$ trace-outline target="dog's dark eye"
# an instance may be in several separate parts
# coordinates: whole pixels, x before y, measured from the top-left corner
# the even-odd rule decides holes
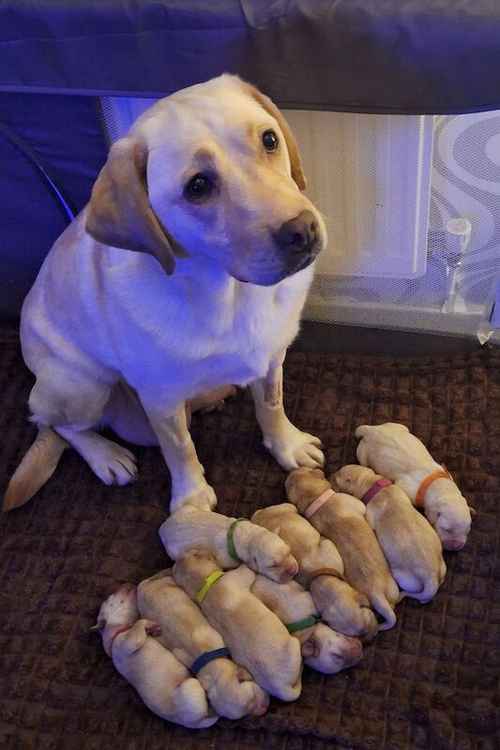
[[[189,180],[184,189],[184,194],[187,200],[194,202],[205,200],[212,194],[214,187],[214,181],[210,176],[202,173],[198,173]]]
[[[277,150],[279,144],[279,140],[277,134],[272,130],[266,130],[262,136],[262,140],[264,147],[268,152],[272,152]]]

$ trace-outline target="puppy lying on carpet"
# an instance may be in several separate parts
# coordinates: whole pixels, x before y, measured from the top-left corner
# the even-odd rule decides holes
[[[396,423],[387,423],[377,426],[362,425],[356,429],[356,437],[361,438],[357,448],[357,455],[359,463],[394,481],[406,493],[417,507],[422,507],[430,523],[434,526],[445,550],[459,550],[465,545],[471,526],[471,512],[465,499],[448,472],[434,460],[424,445],[418,438],[411,434],[406,426]]]
[[[175,580],[193,600],[197,601],[210,624],[221,634],[234,660],[248,669],[259,685],[270,694],[285,701],[293,701],[300,695],[302,666],[301,651],[298,640],[292,637],[280,621],[251,591],[257,575],[244,565],[225,573],[219,569],[214,557],[207,551],[192,550],[176,561],[173,570]]]
[[[304,663],[311,668],[326,674],[334,674],[359,662],[363,652],[361,642],[357,639],[337,633],[321,621],[310,594],[297,581],[291,581],[285,584],[278,584],[258,574],[250,591],[271,610],[285,625],[288,631],[299,640]]]
[[[441,543],[438,536],[430,524],[413,506],[409,498],[400,487],[385,479],[367,467],[355,465],[347,465],[335,473],[330,481],[335,488],[362,500],[366,505],[366,518],[376,535],[398,586],[405,595],[415,598],[422,603],[428,602],[434,597],[446,574],[446,565],[443,559]]]
[[[105,600],[100,608],[95,629],[100,632],[106,653],[112,658],[114,666],[137,691],[146,706],[158,716],[186,727],[201,729],[211,726],[219,719],[209,707],[206,694],[199,681],[191,676],[185,666],[153,637],[161,633],[158,624],[146,619],[139,619],[136,587],[125,584]]]
[[[137,604],[141,616],[157,623],[162,630],[157,640],[175,655],[197,678],[206,692],[211,705],[218,715],[233,719],[240,718],[248,714],[261,715],[266,712],[269,701],[268,696],[253,680],[247,670],[233,662],[221,636],[208,622],[199,608],[175,582],[169,570],[165,570],[141,582],[137,588]]]
[[[218,565],[223,569],[235,568],[244,561],[252,570],[280,582],[288,581],[296,575],[298,570],[297,562],[290,552],[290,548],[279,536],[245,519],[235,519],[210,511],[198,510],[187,505],[173,514],[160,526],[159,534],[166,551],[171,559],[176,560],[191,549],[205,549],[213,554]]]
[[[373,639],[378,630],[377,621],[366,596],[355,590],[343,579],[344,565],[339,553],[332,541],[321,537],[317,530],[304,518],[298,512],[297,508],[291,503],[284,503],[259,510],[252,515],[252,522],[278,534],[289,546],[299,565],[297,580],[304,588],[309,589],[316,608],[325,622],[334,630],[346,635],[356,636],[365,640]]]
[[[393,626],[396,621],[394,607],[401,597],[397,584],[392,576],[374,533],[365,518],[366,508],[360,500],[343,493],[334,493],[322,471],[302,468],[290,473],[285,483],[288,498],[322,535],[332,540],[338,548],[344,563],[344,574],[347,581],[356,589],[366,595],[372,606],[384,619],[384,623],[379,626],[383,631]]]

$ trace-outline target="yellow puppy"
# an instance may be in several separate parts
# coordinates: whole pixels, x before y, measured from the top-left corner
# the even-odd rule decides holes
[[[362,645],[358,639],[339,634],[322,622],[310,594],[297,581],[291,581],[285,584],[278,584],[260,575],[256,578],[251,590],[285,625],[288,631],[299,640],[305,664],[317,671],[332,675],[355,664],[362,658]]]
[[[159,530],[160,537],[168,555],[175,561],[190,549],[206,549],[213,554],[218,565],[224,569],[233,568],[244,562],[253,570],[279,582],[287,581],[294,577],[298,570],[298,565],[288,546],[279,536],[244,519],[235,519],[207,510],[199,510],[190,506],[185,506],[165,520]]]
[[[435,528],[446,550],[459,550],[465,545],[471,526],[471,512],[465,499],[447,471],[434,460],[421,441],[409,432],[405,425],[394,423],[387,423],[376,426],[363,425],[357,428],[355,436],[361,439],[356,452],[360,464],[368,466],[394,482],[403,489],[415,505],[423,508],[428,519]]]
[[[329,483],[321,470],[304,469],[296,470],[289,474],[285,484],[288,497],[297,507],[300,513],[304,514],[321,534],[333,541],[339,550],[344,563],[344,572],[346,579],[352,586],[366,595],[372,606],[386,620],[379,628],[384,630],[393,626],[396,621],[394,606],[399,600],[400,596],[396,582],[391,575],[386,561],[375,536],[365,518],[366,508],[360,500],[343,493],[334,493]]]
[[[196,676],[207,693],[211,705],[220,716],[236,719],[249,714],[261,715],[266,712],[269,701],[268,696],[253,680],[248,671],[233,662],[221,636],[208,622],[199,608],[175,582],[169,570],[164,570],[139,584],[137,588],[138,607],[141,616],[156,622],[161,627],[160,643],[171,651]]]
[[[301,585],[309,590],[317,610],[332,629],[346,635],[355,636],[368,640],[374,637],[378,629],[377,621],[366,597],[354,589],[343,579],[344,565],[339,553],[332,541],[321,537],[317,530],[304,518],[298,512],[296,507],[291,503],[284,503],[259,510],[251,517],[253,522],[279,535],[289,546],[299,565],[297,580]]]
[[[430,601],[436,593],[446,574],[446,565],[443,559],[441,543],[434,529],[414,507],[406,494],[398,487],[366,467],[355,465],[348,465],[336,472],[332,482],[340,491],[344,491],[366,502],[366,519],[374,531],[388,561],[392,573],[400,588],[406,595],[417,599],[423,603]]]
[[[136,587],[126,583],[104,601],[100,609],[95,629],[100,632],[106,653],[112,658],[115,668],[136,689],[146,706],[160,717],[190,728],[205,728],[213,725],[219,719],[208,706],[207,697],[199,681],[191,676],[188,671],[169,650],[165,649],[153,636],[160,633],[158,624],[146,619],[139,619]]]
[[[224,573],[219,569],[213,556],[208,552],[192,549],[176,562],[174,568],[174,578],[190,597],[198,602],[208,621],[222,636],[236,662],[246,667],[261,687],[272,695],[286,701],[293,701],[300,695],[302,664],[299,641],[289,634],[285,627],[273,613],[250,591],[257,575],[244,565],[234,570]]]

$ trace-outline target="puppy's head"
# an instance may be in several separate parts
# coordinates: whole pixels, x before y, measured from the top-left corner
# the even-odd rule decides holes
[[[363,651],[361,642],[356,638],[349,637],[336,632],[323,623],[318,623],[302,645],[302,654],[306,665],[325,674],[334,674],[359,662],[362,657]]]
[[[312,581],[310,589],[316,607],[324,620],[335,631],[360,638],[365,641],[373,640],[378,631],[378,622],[366,596],[354,589],[346,582],[331,576],[319,576]]]
[[[246,561],[249,566],[254,570],[279,583],[284,583],[292,579],[298,572],[298,563],[291,553],[290,548],[278,535],[264,528],[259,528],[255,533],[249,551],[251,559]]]
[[[184,589],[189,596],[193,598],[202,585],[207,576],[218,569],[217,563],[213,555],[209,551],[198,549],[192,549],[181,556],[176,562],[173,568],[173,573],[175,581],[180,587]]]
[[[246,715],[263,715],[267,711],[269,704],[269,696],[253,679],[251,674],[243,667],[236,664],[228,658],[216,660],[206,667],[200,676],[203,685],[206,690],[211,705],[217,713],[227,718],[238,719]]]
[[[294,470],[289,474],[285,482],[285,488],[288,500],[296,506],[300,513],[304,513],[307,508],[314,500],[331,487],[330,483],[326,479],[322,469],[312,469],[303,467]]]
[[[343,467],[334,474],[332,483],[339,491],[347,493],[361,499],[368,491],[375,481],[380,478],[371,468],[355,465],[347,465]]]
[[[427,515],[430,522],[435,528],[445,550],[453,551],[457,551],[463,548],[467,540],[468,535],[470,531],[472,521],[470,508],[456,486],[453,486],[448,493],[443,493],[435,507]]]
[[[137,621],[140,616],[137,604],[137,587],[132,584],[126,583],[122,585],[103,602],[98,613],[96,624],[90,629],[101,634],[106,649],[109,634],[115,629],[127,625],[131,625]]]
[[[297,144],[285,120],[273,102],[252,86],[234,76],[224,75],[210,81],[183,90],[157,103],[140,117],[127,136],[113,145],[108,159],[95,184],[86,218],[86,229],[96,239],[112,246],[152,253],[169,273],[173,271],[176,257],[190,256],[194,262],[207,262],[239,280],[267,286],[275,284],[310,265],[326,243],[326,230],[320,215],[303,193],[305,182]]]

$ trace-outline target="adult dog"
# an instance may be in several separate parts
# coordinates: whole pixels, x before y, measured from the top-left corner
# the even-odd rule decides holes
[[[305,182],[297,146],[284,118],[269,98],[235,76],[223,75],[158,101],[138,119],[126,136],[114,144],[93,188],[90,202],[52,247],[24,304],[21,321],[21,340],[24,360],[37,379],[28,399],[33,421],[39,426],[39,436],[10,481],[3,508],[24,504],[51,475],[66,444],[71,444],[105,483],[125,484],[136,476],[135,459],[129,451],[99,435],[96,429],[106,425],[127,441],[138,444],[159,444],[172,477],[171,511],[188,502],[209,509],[216,504],[215,492],[207,483],[187,427],[184,403],[201,392],[225,384],[250,385],[265,445],[284,469],[324,464],[319,440],[293,426],[284,413],[282,398],[282,365],[286,350],[298,332],[299,318],[312,277],[314,260],[327,241],[322,217],[304,194]]]

